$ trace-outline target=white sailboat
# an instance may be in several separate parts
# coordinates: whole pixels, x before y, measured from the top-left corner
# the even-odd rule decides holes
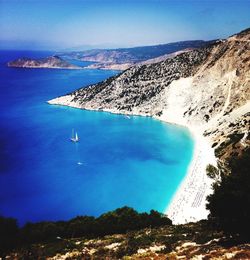
[[[69,139],[73,142],[78,142],[79,140],[79,138],[76,131],[74,135],[74,129],[72,129],[72,137]]]

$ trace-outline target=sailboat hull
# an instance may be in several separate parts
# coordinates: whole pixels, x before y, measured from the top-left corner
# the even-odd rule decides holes
[[[80,139],[73,138],[69,139],[73,142],[78,142],[79,140]]]
[[[74,136],[74,128],[72,131],[72,137],[69,139],[73,142],[78,142],[79,140],[77,133],[76,131]]]

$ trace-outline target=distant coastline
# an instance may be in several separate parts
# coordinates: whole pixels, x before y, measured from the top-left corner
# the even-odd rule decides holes
[[[185,41],[149,46],[142,46],[130,48],[110,49],[94,49],[83,51],[60,52],[42,59],[26,58],[19,58],[13,61],[8,62],[8,67],[31,68],[42,68],[65,69],[90,69],[113,70],[118,70],[122,71],[134,66],[139,65],[151,64],[165,60],[167,58],[173,57],[181,53],[210,44],[212,41],[193,40],[195,41]],[[82,66],[78,64],[82,62],[89,62],[90,64]]]

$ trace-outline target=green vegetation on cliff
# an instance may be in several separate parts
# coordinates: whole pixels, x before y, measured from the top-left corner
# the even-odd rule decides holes
[[[152,210],[148,213],[139,213],[133,209],[128,207],[123,207],[107,213],[103,214],[97,218],[86,216],[79,216],[68,221],[29,223],[18,230],[17,221],[11,218],[0,218],[0,255],[11,249],[15,248],[16,246],[29,245],[33,243],[48,242],[55,242],[58,238],[62,239],[66,239],[80,237],[87,237],[89,238],[120,233],[125,233],[132,230],[137,230],[149,227],[157,227],[165,225],[172,225],[172,221],[164,215],[156,211]]]

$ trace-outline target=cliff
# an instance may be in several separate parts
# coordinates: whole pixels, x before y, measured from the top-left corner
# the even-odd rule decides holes
[[[167,122],[184,125],[188,127],[197,136],[203,136],[208,145],[200,145],[195,154],[195,160],[185,182],[181,188],[181,192],[177,193],[167,212],[170,218],[176,223],[180,223],[197,220],[206,217],[208,212],[205,212],[206,197],[211,191],[211,180],[206,176],[205,167],[211,162],[208,158],[208,150],[213,148],[216,156],[222,163],[226,164],[228,158],[237,157],[249,147],[250,141],[249,127],[250,113],[250,60],[249,53],[250,28],[240,33],[232,36],[225,40],[219,40],[204,48],[192,50],[153,64],[135,66],[114,77],[108,79],[100,83],[79,89],[67,95],[49,101],[50,104],[56,104],[70,106],[83,109],[108,111],[109,112],[136,115],[151,116]]]
[[[224,40],[219,41],[207,47],[182,53],[176,56],[155,64],[135,66],[115,77],[110,78],[100,83],[79,89],[65,96],[53,99],[48,103],[66,105],[86,109],[108,111],[118,113],[151,116],[170,122],[197,128],[212,140],[214,148],[219,148],[223,142],[227,139],[229,134],[236,132],[243,135],[238,142],[240,146],[249,145],[247,136],[249,119],[250,97],[249,70],[250,64],[249,49],[250,29]]]
[[[65,69],[79,69],[80,67],[73,65],[59,57],[60,56],[53,56],[49,57],[40,59],[22,58],[20,58],[16,60],[8,62],[8,67],[28,68],[46,68]]]

